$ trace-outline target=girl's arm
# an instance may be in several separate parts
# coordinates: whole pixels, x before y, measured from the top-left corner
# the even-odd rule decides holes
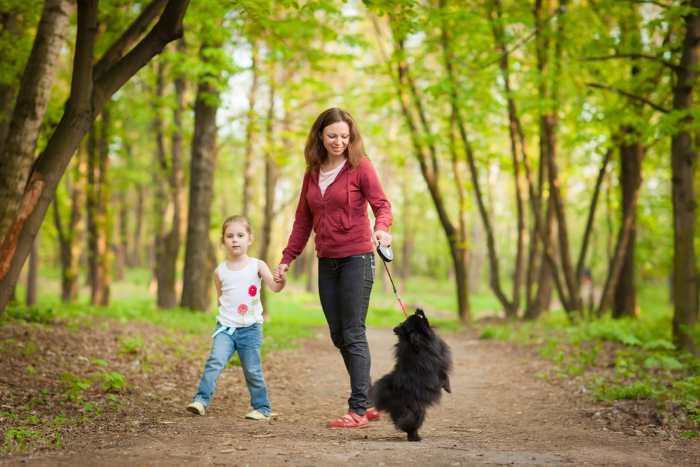
[[[274,292],[280,292],[284,287],[287,279],[283,278],[279,281],[275,281],[272,273],[268,266],[265,262],[258,260],[258,271],[261,278],[266,285],[268,287]]]
[[[309,206],[306,200],[306,193],[308,189],[310,178],[310,173],[306,172],[303,180],[302,187],[295,215],[293,227],[286,247],[283,251],[283,257],[279,264],[289,265],[303,250],[309,238],[313,225],[313,215]]]

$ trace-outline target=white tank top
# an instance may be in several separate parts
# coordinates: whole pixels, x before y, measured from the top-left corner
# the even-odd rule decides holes
[[[231,270],[224,261],[218,265],[215,271],[221,283],[221,296],[219,300],[219,313],[217,317],[218,322],[224,326],[237,328],[244,327],[263,322],[263,310],[260,298],[261,279],[258,272],[258,259],[250,258],[248,264],[240,270],[236,271]]]
[[[335,168],[329,171],[319,171],[319,187],[323,197],[327,188],[336,178],[339,173],[346,164],[346,160],[345,160]]]

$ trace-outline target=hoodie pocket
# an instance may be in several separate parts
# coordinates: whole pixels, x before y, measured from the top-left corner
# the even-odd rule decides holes
[[[335,213],[330,216],[331,224],[334,231],[345,233],[351,230],[351,224],[346,211],[343,209]]]
[[[340,217],[341,223],[342,226],[345,231],[349,231],[351,229],[352,225],[351,220],[349,214],[346,209],[344,211],[340,213]]]

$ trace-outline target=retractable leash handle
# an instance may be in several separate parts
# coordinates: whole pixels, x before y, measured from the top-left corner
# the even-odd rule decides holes
[[[392,261],[394,257],[393,252],[390,245],[385,246],[380,244],[377,247],[377,251],[384,264],[385,270],[389,278],[392,285],[393,291],[405,317],[408,318],[408,314],[405,306],[403,302],[399,296],[398,292],[390,272],[388,268],[387,263]]]

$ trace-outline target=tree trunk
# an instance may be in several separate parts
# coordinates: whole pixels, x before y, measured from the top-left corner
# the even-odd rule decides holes
[[[127,264],[127,257],[129,249],[129,236],[128,232],[129,228],[129,215],[128,202],[127,198],[128,194],[121,190],[116,196],[115,200],[118,205],[118,240],[115,244],[114,265],[114,278],[118,281],[123,280]]]
[[[39,23],[32,50],[24,71],[14,110],[0,160],[0,239],[4,238],[17,212],[35,156],[35,150],[40,128],[48,105],[51,88],[60,57],[60,52],[65,43],[65,36],[68,28],[71,4],[68,0],[46,0]]]
[[[549,40],[551,33],[545,17],[550,15],[550,1],[536,0],[534,5],[536,54],[539,85],[538,89],[541,105],[539,120],[540,150],[539,189],[534,211],[539,212],[545,181],[543,177],[545,173],[549,188],[547,220],[543,228],[537,217],[535,218],[536,230],[543,243],[542,248],[543,258],[540,262],[540,277],[552,277],[562,306],[570,317],[573,311],[580,308],[580,294],[578,290],[578,281],[575,277],[569,249],[568,235],[562,197],[559,188],[558,168],[556,163],[558,119],[558,81],[561,71],[561,63],[563,32],[563,15],[566,10],[567,0],[560,0],[555,43],[553,72],[549,72]],[[561,265],[564,275],[566,289],[559,276],[557,264],[553,256],[554,244],[548,245],[550,233],[550,215],[554,215],[558,237],[558,247]],[[540,281],[540,289],[535,304],[541,307],[550,293]],[[542,311],[534,310],[525,314],[529,316],[538,314]]]
[[[695,247],[696,212],[698,201],[694,193],[694,173],[698,158],[689,129],[693,120],[692,113],[687,113],[678,126],[680,130],[672,136],[671,149],[671,167],[674,238],[673,279],[673,301],[674,305],[673,328],[674,341],[678,347],[700,355],[700,342],[695,342],[689,328],[698,322],[698,274]],[[686,2],[695,10],[684,17],[685,31],[681,60],[676,72],[677,80],[674,88],[673,109],[679,112],[687,112],[693,109],[693,88],[696,82],[698,61],[700,54],[700,0]]]
[[[536,276],[537,287],[534,296],[525,311],[524,319],[529,320],[537,319],[543,313],[550,309],[553,291],[553,272],[551,264],[546,258],[546,251],[554,252],[556,246],[553,240],[556,229],[556,225],[552,197],[548,197],[547,207],[544,222],[545,236],[543,241],[541,234],[535,233],[537,240],[541,246],[537,263]]]
[[[143,258],[144,256],[143,251],[144,249],[142,239],[145,198],[146,198],[145,187],[139,182],[136,188],[136,205],[134,215],[134,228],[130,252],[128,253],[127,266],[130,267],[141,267],[144,263]]]
[[[211,303],[210,239],[209,234],[214,175],[216,160],[216,116],[218,108],[218,90],[212,83],[212,76],[208,75],[200,77],[195,104],[195,127],[193,136],[190,169],[190,183],[189,208],[181,306],[187,308],[204,311],[208,310]],[[203,44],[200,51],[200,56],[203,62],[207,62],[207,49],[214,46]]]
[[[50,138],[44,151],[34,163],[29,180],[23,192],[17,213],[12,219],[9,229],[0,246],[0,310],[4,311],[25,260],[54,195],[56,187],[80,141],[109,98],[169,42],[182,35],[182,19],[189,3],[188,0],[169,0],[158,21],[147,35],[124,56],[125,50],[141,37],[153,18],[161,12],[163,1],[154,0],[114,44],[100,61],[94,64],[93,50],[97,31],[97,0],[80,0],[78,4],[77,37],[70,96],[61,119]]]
[[[103,112],[99,127],[100,132],[98,136],[95,126],[90,132],[88,158],[88,218],[89,272],[91,292],[91,304],[105,306],[109,304],[111,277],[112,255],[111,246],[112,230],[109,181],[109,149],[110,127],[109,111],[106,107]]]
[[[251,45],[251,65],[252,79],[251,86],[248,98],[248,106],[245,147],[243,176],[242,213],[245,217],[249,217],[251,210],[251,205],[254,201],[253,191],[254,187],[255,172],[254,161],[254,149],[256,137],[257,125],[257,114],[255,110],[256,100],[258,88],[259,72],[257,61],[258,55],[258,48],[255,40]]]
[[[183,238],[185,234],[184,215],[185,196],[183,162],[183,149],[184,131],[182,121],[182,117],[185,110],[185,97],[187,84],[183,73],[178,73],[174,80],[175,98],[175,105],[173,109],[173,124],[171,132],[171,194],[173,207],[172,224],[171,232],[166,240],[168,254],[171,259],[167,267],[171,268],[174,279],[176,298],[181,290],[181,285],[177,280],[177,266]],[[187,52],[184,39],[179,39],[176,46],[179,53],[183,55]],[[177,304],[177,299],[174,300],[173,307]]]
[[[156,212],[155,223],[155,262],[154,266],[157,285],[157,304],[159,308],[172,308],[177,306],[176,279],[176,268],[180,242],[180,194],[181,174],[180,164],[181,152],[180,115],[182,103],[182,78],[176,79],[176,101],[174,109],[174,116],[176,120],[174,132],[179,133],[171,138],[171,158],[169,162],[166,153],[164,127],[162,116],[161,102],[164,94],[164,66],[160,62],[157,67],[156,100],[155,107],[154,127],[156,138],[156,163],[157,169],[153,171],[156,182],[155,197]]]
[[[513,318],[517,316],[520,305],[521,286],[524,270],[524,244],[526,232],[524,208],[525,188],[525,182],[521,174],[521,160],[527,157],[524,134],[511,88],[509,61],[509,54],[505,40],[505,34],[502,23],[502,6],[500,0],[494,0],[493,7],[489,10],[489,14],[493,36],[501,56],[499,65],[504,83],[504,91],[507,102],[508,124],[514,177],[514,191],[516,200],[517,228],[517,236],[515,265],[512,280],[512,302],[506,312],[510,311],[509,317]]]
[[[99,188],[98,186],[99,176],[97,172],[99,166],[98,161],[96,135],[97,129],[94,125],[90,130],[88,138],[87,186],[86,212],[87,228],[87,270],[88,278],[87,283],[90,288],[91,303],[95,305],[95,299],[98,298],[99,268],[98,264],[99,260],[98,243],[99,234],[98,223],[98,210]]]
[[[64,227],[58,204],[59,198],[54,199],[54,221],[58,235],[61,269],[61,298],[64,303],[72,303],[77,299],[79,290],[79,277],[81,249],[84,233],[84,225],[82,215],[86,199],[85,183],[87,167],[86,168],[85,144],[80,144],[70,178],[71,182],[69,186],[70,200],[70,211],[68,225]]]
[[[273,151],[275,138],[275,129],[274,122],[276,117],[274,104],[276,95],[275,70],[275,66],[270,66],[268,92],[269,99],[266,123],[266,148],[264,152],[265,174],[264,180],[265,194],[264,214],[261,231],[259,257],[263,262],[268,263],[274,216],[275,197],[275,193],[278,176],[278,168]],[[261,293],[261,301],[265,316],[267,316],[267,296],[264,287]]]
[[[28,265],[27,278],[26,299],[25,304],[28,306],[34,306],[37,302],[37,289],[38,267],[38,243],[39,237],[36,237],[31,250]]]
[[[403,33],[392,26],[392,30],[397,48],[396,53],[399,58],[397,65],[396,85],[399,102],[410,134],[415,156],[437,212],[440,223],[447,239],[455,274],[455,279],[458,307],[457,313],[460,320],[468,323],[471,319],[469,305],[466,259],[466,244],[459,241],[459,233],[450,218],[439,185],[439,166],[437,158],[436,147],[426,136],[430,135],[430,130],[420,97],[410,75],[409,65],[405,58],[404,39]],[[422,130],[418,126],[414,116],[414,111],[418,116]],[[387,60],[387,65],[391,67],[391,62]],[[395,75],[390,68],[390,75]],[[408,89],[410,97],[405,93]]]
[[[631,218],[626,248],[622,254],[622,266],[613,295],[613,303],[612,316],[616,318],[636,316],[636,293],[635,278],[634,255],[636,231],[636,206],[633,201],[641,185],[642,167],[642,161],[644,153],[644,147],[639,141],[639,136],[633,128],[626,127],[622,129],[622,141],[619,148],[620,154],[620,183],[622,194],[622,224],[629,214]],[[632,137],[632,141],[628,141],[628,137]],[[634,208],[635,212],[630,211]]]

